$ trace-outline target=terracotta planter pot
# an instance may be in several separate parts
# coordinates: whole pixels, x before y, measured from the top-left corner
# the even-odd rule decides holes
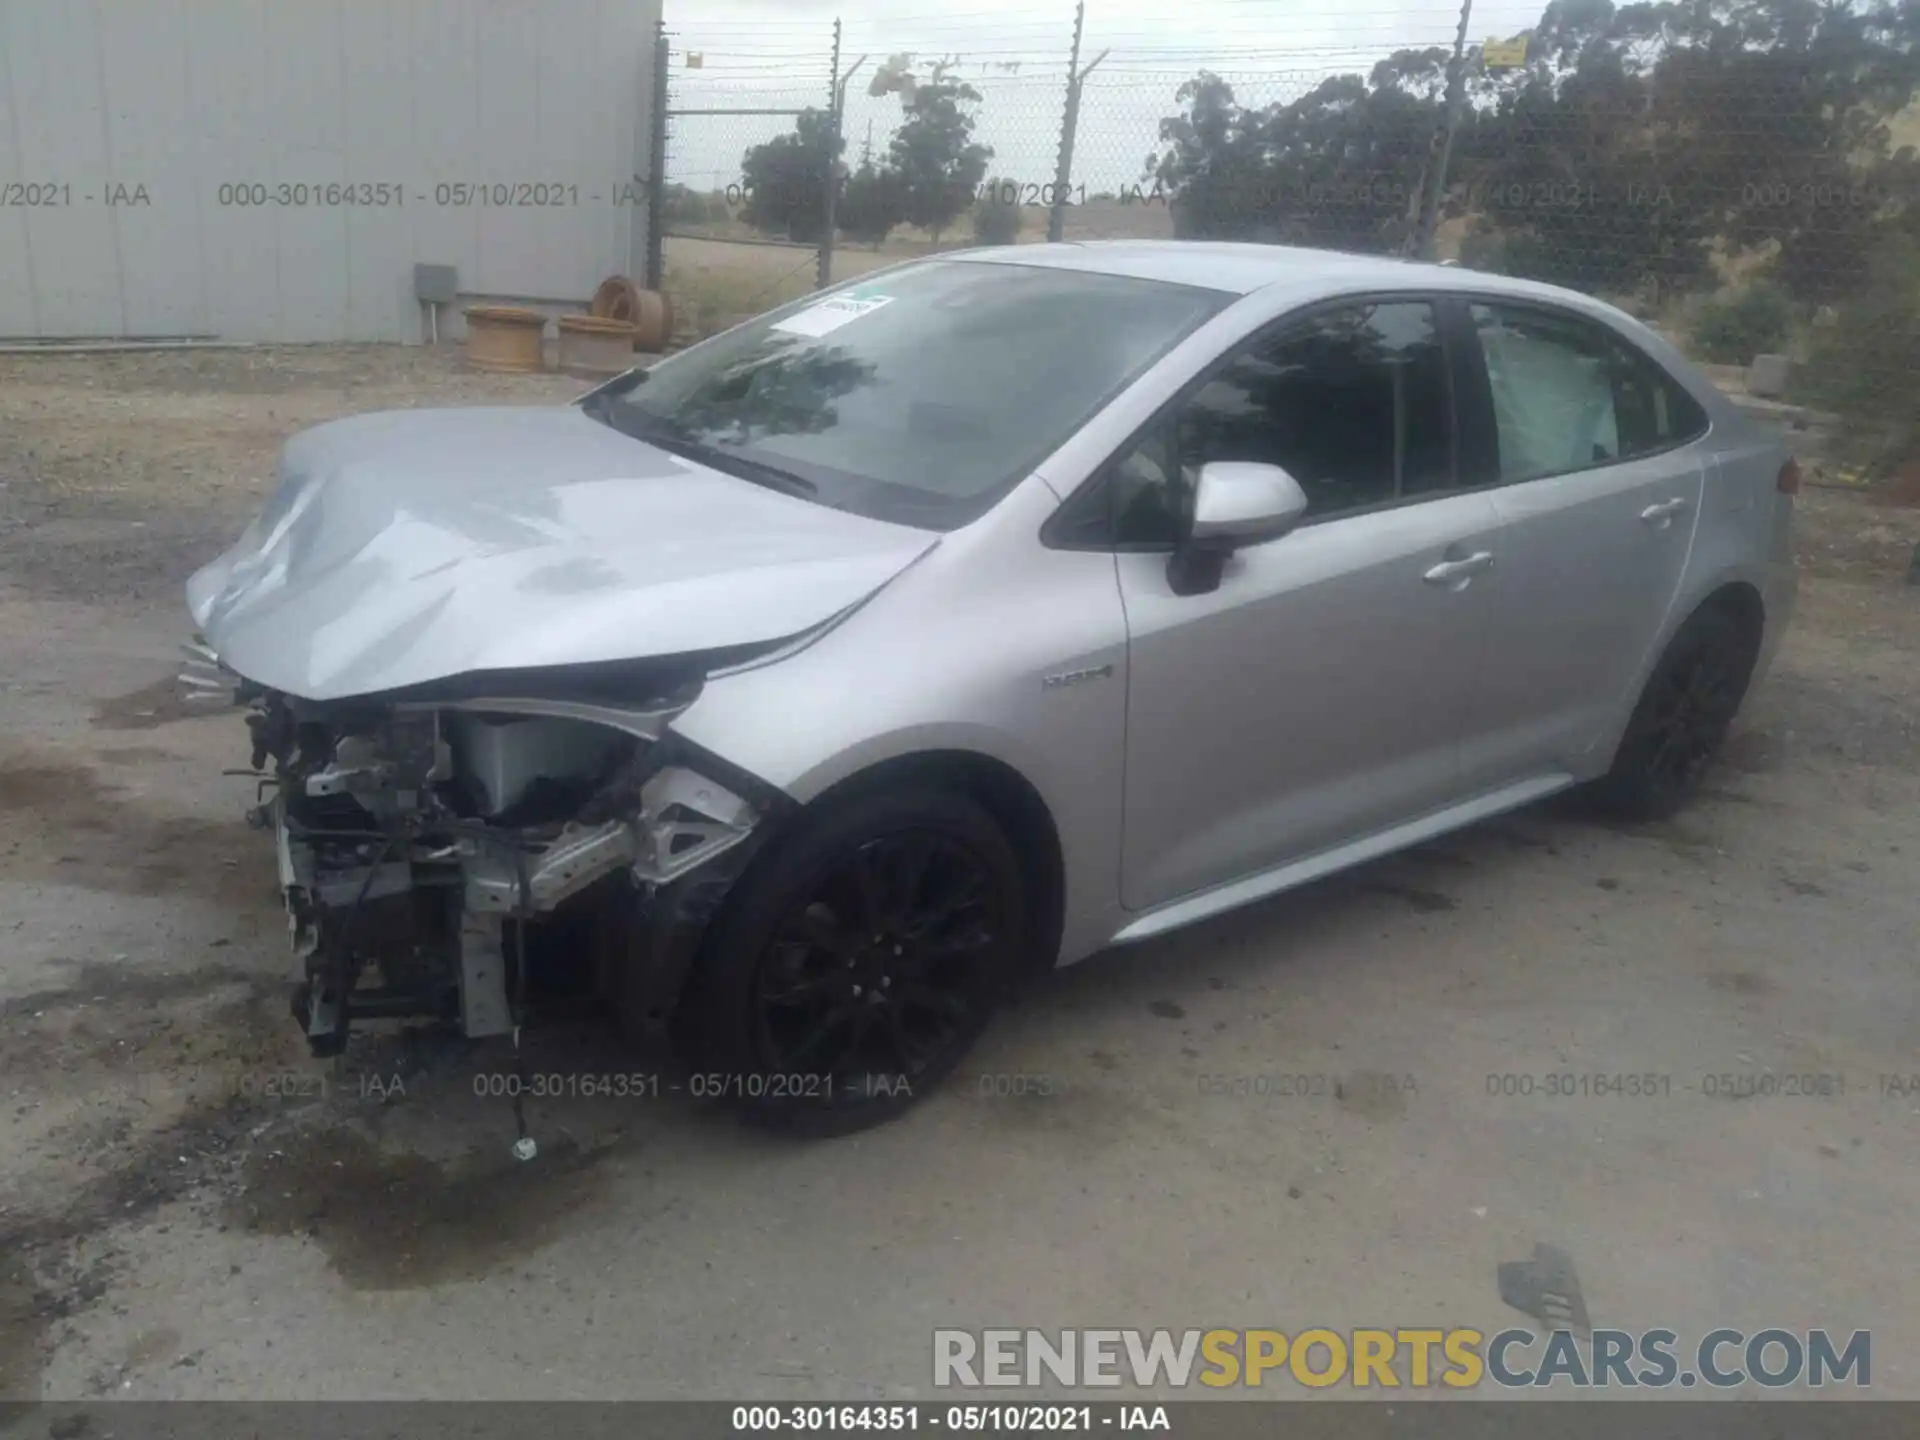
[[[633,366],[635,325],[627,321],[590,315],[562,315],[557,322],[559,341],[558,359],[560,368],[567,373],[586,376],[602,376],[627,370]]]
[[[591,303],[591,314],[596,317],[627,322],[634,327],[633,349],[657,353],[665,350],[673,335],[673,313],[670,301],[663,292],[639,289],[627,276],[615,275],[604,280],[597,289]]]
[[[548,318],[542,312],[510,306],[474,306],[463,311],[468,324],[467,361],[475,369],[498,372],[537,372],[544,369],[543,335]]]
[[[637,313],[639,291],[633,281],[624,275],[613,275],[603,280],[597,288],[589,307],[591,315],[599,318],[621,320],[631,323]]]
[[[671,303],[665,292],[643,290],[638,293],[638,306],[634,321],[635,328],[634,349],[653,353],[664,353],[667,349],[674,334],[674,317]]]

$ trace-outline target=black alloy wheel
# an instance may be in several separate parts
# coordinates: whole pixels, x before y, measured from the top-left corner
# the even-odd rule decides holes
[[[1016,856],[990,816],[967,796],[937,789],[869,790],[802,818],[749,867],[710,934],[689,1009],[693,1067],[703,1089],[745,1102],[751,1114],[817,1133],[842,1133],[894,1117],[950,1073],[986,1025],[1015,969],[1024,939],[1025,906]]]
[[[1695,613],[1681,626],[1654,669],[1631,718],[1610,771],[1590,788],[1593,797],[1605,810],[1624,819],[1642,821],[1669,818],[1692,798],[1725,738],[1746,693],[1757,655],[1756,638],[1736,613],[1726,607],[1710,606]]]
[[[991,968],[981,963],[1004,938],[1005,923],[987,864],[960,841],[936,831],[907,829],[871,839],[838,856],[772,934],[755,979],[759,1049],[776,1073],[822,1076],[839,1088],[873,1088],[920,1079],[971,1033],[990,1000]]]
[[[1655,678],[1645,742],[1647,749],[1645,765],[1650,784],[1662,791],[1685,793],[1696,785],[1727,730],[1738,706],[1739,694],[1734,678],[1732,657],[1721,648],[1708,648],[1693,653],[1685,665]]]

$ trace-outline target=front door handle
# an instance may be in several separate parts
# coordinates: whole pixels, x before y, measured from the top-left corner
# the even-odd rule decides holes
[[[1495,558],[1491,551],[1480,551],[1461,559],[1444,561],[1427,570],[1423,577],[1425,583],[1458,592],[1470,584],[1473,577],[1492,567]]]
[[[1684,497],[1678,497],[1649,506],[1640,512],[1640,520],[1657,528],[1664,529],[1669,527],[1674,517],[1684,513],[1690,508],[1690,501]]]

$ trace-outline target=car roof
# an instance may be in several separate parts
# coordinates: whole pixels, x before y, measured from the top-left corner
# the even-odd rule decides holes
[[[1377,285],[1398,287],[1429,282],[1416,277],[1423,272],[1430,278],[1456,274],[1453,268],[1418,263],[1393,257],[1254,243],[1172,240],[1119,240],[1042,243],[954,252],[940,258],[1065,269],[1184,284],[1243,295],[1277,284],[1310,286],[1318,280],[1343,288]]]
[[[1739,413],[1672,343],[1639,321],[1600,299],[1555,285],[1457,266],[1418,262],[1395,257],[1257,243],[1184,240],[1117,240],[1029,244],[946,252],[936,258],[983,263],[1054,268],[1189,285],[1241,297],[1278,290],[1299,304],[1364,291],[1449,291],[1543,301],[1599,319],[1652,355],[1724,424]]]
[[[1303,300],[1367,290],[1463,290],[1545,300],[1620,319],[1611,306],[1558,286],[1459,266],[1418,262],[1398,257],[1258,243],[1181,240],[1118,240],[1029,244],[948,252],[937,257],[987,263],[1064,269],[1188,285],[1244,297],[1265,290],[1284,288]]]
[[[1617,327],[1623,322],[1638,335],[1643,327],[1604,301],[1559,286],[1460,266],[1418,262],[1397,257],[1257,243],[1175,240],[1120,240],[1030,244],[947,252],[936,257],[972,262],[1062,269],[1182,284],[1243,297],[1264,291],[1284,290],[1302,301],[1366,291],[1462,291],[1541,300],[1604,317]]]

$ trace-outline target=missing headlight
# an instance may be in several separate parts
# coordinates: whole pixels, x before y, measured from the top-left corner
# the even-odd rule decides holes
[[[249,722],[278,794],[258,817],[277,832],[287,904],[305,974],[294,1007],[316,1053],[337,1053],[355,1020],[426,1018],[448,1021],[473,1038],[516,1029],[528,939],[557,924],[576,933],[590,911],[627,918],[651,896],[739,844],[755,831],[764,803],[685,763],[691,753],[664,730],[673,708],[607,710],[592,703],[467,700],[443,705],[363,703],[320,705],[270,693],[257,696]]]

